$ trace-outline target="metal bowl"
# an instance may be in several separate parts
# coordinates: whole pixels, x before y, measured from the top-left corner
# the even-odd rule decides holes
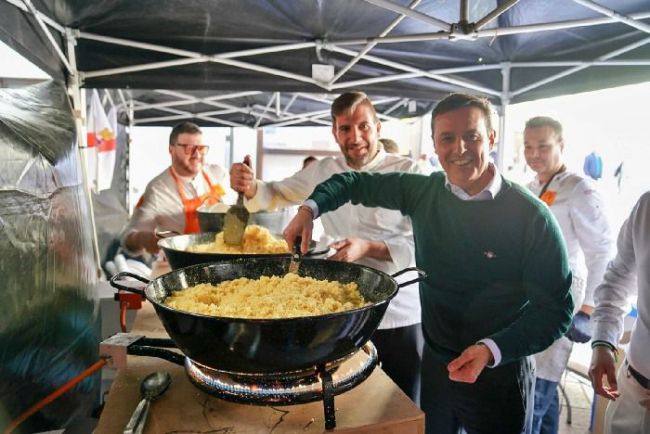
[[[267,228],[273,233],[282,233],[284,229],[296,212],[296,207],[288,207],[270,211],[265,211],[251,212],[248,224],[255,224]],[[201,232],[219,232],[223,231],[224,217],[229,206],[222,204],[210,206],[200,206],[197,210],[199,225]]]

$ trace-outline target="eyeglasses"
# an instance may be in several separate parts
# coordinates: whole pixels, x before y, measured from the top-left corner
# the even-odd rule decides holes
[[[209,149],[209,145],[196,145],[186,144],[176,143],[175,146],[178,146],[183,148],[185,155],[192,155],[196,150],[201,155],[205,155]]]

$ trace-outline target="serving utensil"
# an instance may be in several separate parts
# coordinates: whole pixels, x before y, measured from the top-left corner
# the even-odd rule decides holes
[[[250,217],[250,213],[244,205],[244,196],[242,192],[239,192],[237,202],[229,208],[224,217],[224,221],[223,230],[225,243],[232,245],[241,245],[243,236]],[[242,163],[250,167],[249,163],[246,159]]]
[[[151,402],[156,399],[166,391],[171,382],[171,377],[169,373],[164,371],[157,371],[146,376],[142,381],[140,385],[140,391],[142,399],[134,411],[124,430],[123,434],[140,434],[144,431],[144,426],[146,422]]]

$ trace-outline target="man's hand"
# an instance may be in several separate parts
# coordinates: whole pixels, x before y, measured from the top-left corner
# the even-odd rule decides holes
[[[354,262],[362,258],[367,257],[388,261],[393,260],[386,244],[382,241],[374,241],[355,238],[347,238],[333,243],[329,246],[337,251],[327,259],[345,262]]]
[[[251,167],[252,165],[251,155],[246,155],[244,159],[244,163],[234,163],[230,169],[230,184],[232,189],[236,191],[244,194],[246,198],[250,199],[255,196],[257,188],[254,172]]]
[[[616,377],[615,358],[613,351],[605,346],[598,346],[593,349],[591,363],[589,370],[589,375],[595,392],[600,395],[610,400],[616,400],[619,394]],[[605,386],[602,379],[605,375],[609,386]]]
[[[356,238],[347,238],[333,243],[329,246],[337,251],[327,259],[338,261],[347,262],[353,262],[366,256],[370,248],[369,241]]]
[[[313,227],[313,216],[307,207],[302,206],[298,208],[298,212],[283,231],[283,235],[288,244],[290,251],[293,251],[294,243],[296,237],[301,235],[302,239],[301,252],[305,255],[309,249],[309,245],[311,240]]]
[[[449,373],[449,379],[453,381],[468,383],[475,383],[478,377],[487,364],[493,359],[492,353],[486,345],[480,344],[470,346],[464,350],[462,354],[457,358],[451,361],[447,366]]]
[[[152,254],[158,253],[160,249],[158,243],[159,238],[157,237],[154,232],[137,231],[129,234],[125,241],[125,245],[127,249],[133,252],[137,252],[144,248],[148,252]]]

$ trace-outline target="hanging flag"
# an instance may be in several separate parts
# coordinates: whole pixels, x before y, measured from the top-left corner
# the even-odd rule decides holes
[[[94,190],[97,192],[110,188],[116,159],[116,117],[114,107],[109,114],[113,117],[113,122],[110,121],[104,110],[97,91],[93,88],[87,120],[88,164],[88,175]]]

